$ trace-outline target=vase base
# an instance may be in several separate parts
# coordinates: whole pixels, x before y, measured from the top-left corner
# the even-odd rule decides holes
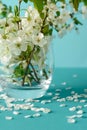
[[[27,86],[22,87],[21,85],[21,87],[14,84],[14,85],[7,83],[7,85],[5,86],[8,86],[4,88],[6,89],[4,90],[9,97],[12,97],[16,99],[32,99],[39,98],[45,95],[45,94],[48,89],[52,79],[52,77],[48,77],[50,78],[47,80],[43,80],[40,85],[39,83],[38,85],[29,87]]]
[[[31,89],[27,90],[29,89],[25,90],[27,89],[22,90],[24,89],[18,90],[20,89],[13,89],[9,88],[7,89],[6,90],[7,96],[12,97],[16,99],[26,99],[30,98],[31,99],[39,98],[45,95],[46,91],[47,90],[41,89]]]

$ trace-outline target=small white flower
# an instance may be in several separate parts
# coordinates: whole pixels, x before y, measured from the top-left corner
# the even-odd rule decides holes
[[[76,107],[72,107],[68,109],[70,110],[68,111],[76,111]]]
[[[42,100],[41,103],[42,104],[50,103],[52,101],[50,100]]]
[[[65,98],[61,98],[56,100],[59,102],[65,102],[67,100]]]
[[[13,111],[13,114],[16,115],[21,114],[17,111]]]
[[[10,116],[6,116],[5,119],[8,120],[12,120],[14,118]]]
[[[84,116],[81,114],[75,116],[78,118],[82,118]]]
[[[82,6],[82,12],[83,18],[87,18],[87,6],[83,5],[85,6]]]
[[[39,13],[38,12],[34,7],[31,6],[30,5],[25,13],[25,17],[29,17],[29,16],[33,19],[37,19],[39,17]]]
[[[74,119],[69,118],[68,120],[67,118],[68,123],[75,123],[77,121]]]
[[[50,113],[52,111],[50,109],[46,108],[44,108],[43,111],[43,113]]]
[[[9,46],[11,53],[12,53],[17,56],[21,54],[22,51],[26,51],[27,47],[27,44],[22,41],[24,40],[20,37],[15,38],[17,39],[13,39],[13,41]]]
[[[84,113],[84,111],[83,110],[79,110],[78,112],[77,110],[77,114],[81,114],[80,115]]]
[[[44,37],[43,33],[39,33],[38,36],[38,38],[39,40],[44,38]]]
[[[36,113],[31,116],[35,117],[40,117],[42,115],[40,113]]]
[[[62,107],[66,107],[68,105],[64,104],[61,104],[58,106]]]
[[[33,116],[29,115],[25,115],[24,118],[31,118]]]
[[[41,111],[40,110],[40,108],[34,107],[32,107],[31,110],[37,112]]]

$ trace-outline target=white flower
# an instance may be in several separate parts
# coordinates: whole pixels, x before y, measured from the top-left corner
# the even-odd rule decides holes
[[[38,18],[39,17],[39,13],[38,12],[34,7],[31,6],[30,5],[25,13],[25,17],[32,19],[34,19],[34,20]]]
[[[75,123],[77,121],[74,119],[71,118],[67,119],[68,123]]]
[[[5,24],[6,22],[6,18],[2,18],[1,20],[0,18],[0,26],[6,25]]]
[[[63,20],[62,22],[64,23],[68,21],[70,17],[69,13],[71,12],[64,10],[63,11],[61,14],[61,16]]]
[[[83,18],[87,18],[87,6],[83,5],[85,6],[82,6],[82,12]]]
[[[83,110],[79,110],[78,109],[77,114],[83,114]]]
[[[72,107],[68,109],[70,110],[68,111],[76,111],[76,107]]]
[[[27,46],[26,42],[25,44],[22,38],[20,37],[16,37],[18,38],[13,39],[13,42],[9,44],[9,46],[11,53],[17,56],[21,54],[22,51],[26,51],[27,47]]]
[[[10,116],[6,116],[5,119],[8,120],[12,120],[14,118]]]
[[[0,59],[1,63],[6,64],[8,63],[11,57],[11,54],[8,46],[9,42],[9,41],[4,39],[0,39]]]
[[[44,37],[43,33],[39,33],[38,35],[38,39],[43,39]]]

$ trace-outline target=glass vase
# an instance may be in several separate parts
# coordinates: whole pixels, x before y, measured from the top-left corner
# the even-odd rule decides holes
[[[28,98],[33,99],[42,97],[45,94],[49,87],[52,79],[53,65],[53,56],[52,45],[48,46],[45,46],[45,49],[37,47],[34,49],[33,58],[32,58],[30,63],[27,65],[24,64],[24,67],[22,64],[18,63],[16,63],[10,66],[9,67],[4,64],[1,64],[0,67],[0,82],[1,86],[4,90],[8,96],[13,97],[17,99],[26,99]],[[39,53],[37,55],[37,49]],[[40,52],[39,50],[40,48]]]

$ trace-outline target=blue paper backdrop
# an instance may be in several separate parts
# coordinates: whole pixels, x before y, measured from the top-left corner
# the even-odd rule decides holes
[[[80,33],[76,33],[75,31],[70,32],[61,39],[57,36],[57,35],[56,33],[56,37],[53,41],[54,47],[53,45],[54,49],[54,58],[55,56],[54,60],[55,58],[54,64],[55,62],[55,67],[87,67],[87,20],[82,20],[80,17],[81,21],[85,24],[84,25],[80,27],[79,32]],[[3,0],[3,2],[9,5],[12,5],[17,4],[18,0]],[[22,6],[23,7],[27,6],[23,3]]]

